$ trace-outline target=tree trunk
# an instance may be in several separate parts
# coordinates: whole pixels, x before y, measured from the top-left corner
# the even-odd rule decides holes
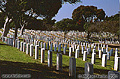
[[[24,27],[23,25],[21,29],[20,36],[22,36],[23,35]]]
[[[88,32],[88,34],[87,39],[89,43],[90,41],[90,32]]]
[[[65,32],[63,32],[63,37],[65,42]]]
[[[12,19],[10,19],[7,17],[4,24],[4,30],[2,36],[3,38],[3,36],[6,37],[7,37],[7,35],[9,31],[10,24],[12,21]]]
[[[15,27],[15,35],[13,39],[13,47],[15,47],[15,40],[17,39],[17,35],[18,27]]]
[[[17,39],[17,35],[18,27],[15,27],[15,39]]]
[[[65,41],[67,33],[67,31],[64,31],[63,33],[64,41]]]
[[[120,35],[118,35],[118,40],[120,43]]]

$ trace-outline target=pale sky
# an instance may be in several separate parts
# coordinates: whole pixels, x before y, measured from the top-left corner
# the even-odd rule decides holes
[[[75,9],[81,5],[83,5],[88,6],[86,5],[92,6],[90,5],[95,6],[99,9],[103,9],[105,12],[107,16],[111,16],[117,14],[118,12],[119,10],[120,12],[119,0],[82,0],[82,3],[72,4],[67,3],[63,4],[59,11],[53,19],[56,19],[58,21],[62,20],[64,18],[71,18],[72,17],[72,13],[74,9]]]

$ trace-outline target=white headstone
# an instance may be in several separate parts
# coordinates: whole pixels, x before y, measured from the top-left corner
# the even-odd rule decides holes
[[[79,54],[80,50],[78,49],[76,49],[75,56],[75,58],[79,58]]]
[[[120,57],[116,57],[115,61],[114,62],[114,70],[119,71],[120,71]]]
[[[44,63],[45,57],[45,48],[41,48],[41,63]]]
[[[26,52],[26,43],[24,41],[23,46],[23,52]]]
[[[106,67],[107,61],[107,54],[103,54],[102,57],[102,66],[105,67]]]
[[[20,49],[20,41],[17,41],[18,45],[17,43],[17,49]]]
[[[69,47],[69,57],[71,57],[72,53],[72,47]]]
[[[39,45],[36,45],[35,48],[35,59],[38,59],[39,55]]]
[[[26,54],[29,54],[30,52],[30,44],[28,43],[27,45]]]
[[[84,47],[82,45],[82,55],[84,52]]]
[[[95,64],[96,57],[96,53],[92,53],[91,63],[94,64]]]
[[[23,42],[21,42],[20,52],[21,51],[23,51]]]
[[[52,51],[50,50],[48,50],[48,67],[51,67],[52,65]]]
[[[62,54],[61,53],[57,53],[57,61],[56,65],[57,63],[56,70],[62,71]]]
[[[83,61],[87,61],[87,51],[84,51],[83,56]]]
[[[74,58],[70,58],[69,63],[69,76],[76,78],[76,59]]]
[[[31,44],[30,47],[30,56],[33,56],[33,44]]]

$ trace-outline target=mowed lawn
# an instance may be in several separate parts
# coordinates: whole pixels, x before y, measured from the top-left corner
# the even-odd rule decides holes
[[[41,58],[40,53],[40,49],[39,52],[39,59],[35,60],[34,57],[36,56],[31,57],[24,52],[20,51],[18,51],[20,50],[11,46],[9,46],[0,41],[0,72],[1,76],[3,74],[31,74],[31,78],[33,79],[48,78],[56,78],[61,79],[72,78],[70,77],[69,76],[69,59],[70,57],[68,55],[68,49],[66,55],[62,55],[62,60],[63,58],[62,62],[63,70],[62,72],[56,71],[56,60],[57,52],[54,52],[53,50],[52,59],[53,65],[50,69],[47,65],[47,59],[48,53],[46,49],[45,54],[45,63],[41,63],[40,56]],[[106,67],[102,67],[101,65],[102,59],[98,58],[98,52],[95,53],[97,53],[96,58],[96,63],[93,65],[94,69],[94,74],[97,75],[107,75],[109,70],[113,70],[114,62],[114,53],[110,60],[107,60],[107,65]],[[90,53],[87,57],[87,61],[84,61],[82,60],[83,56],[84,55],[80,54],[80,57],[76,59],[76,72],[77,72],[76,76],[78,76],[78,74],[84,74],[84,67],[86,62],[91,62],[91,55]],[[72,53],[72,56],[74,56],[74,53]]]

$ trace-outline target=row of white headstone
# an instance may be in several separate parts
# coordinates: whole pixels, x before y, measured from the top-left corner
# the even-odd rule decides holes
[[[107,61],[108,60],[110,60],[110,56],[112,56],[110,54],[112,53],[108,52],[108,44],[105,51],[104,47],[103,45],[102,49],[103,50],[99,49],[99,44],[98,44],[99,58],[102,58],[102,66],[105,67],[106,67]],[[115,62],[114,66],[114,70],[117,70],[115,71],[120,70],[120,57],[118,57],[118,50],[116,47],[115,53],[115,57],[114,64]],[[83,55],[83,61],[87,61],[87,55],[92,51],[88,51],[91,50],[91,48],[87,48],[87,51],[84,51],[84,47],[82,45],[82,51],[81,51]],[[96,54],[95,50],[96,52],[96,50],[94,47],[92,54],[91,63],[94,64],[95,64]],[[75,58],[78,58],[79,56],[80,51],[79,46],[78,44],[78,46],[75,53]],[[74,51],[74,46],[70,47],[69,48],[69,57],[71,57],[72,51],[74,52],[73,49]]]
[[[29,30],[25,29],[25,30],[24,34],[26,38],[26,35],[30,35],[31,34],[35,36],[40,37],[41,35],[45,37],[46,38],[48,37],[46,36],[47,35],[50,35],[50,37],[55,36],[53,35],[57,36],[54,40],[57,38],[57,39],[61,40],[59,39],[63,39],[62,35],[63,37],[63,32],[59,31],[42,31],[38,30],[38,31],[33,30]],[[81,32],[71,31],[67,34],[68,36],[66,39],[70,37],[70,35],[74,34],[73,35],[75,36],[77,34],[83,35],[83,36],[87,34],[85,32]],[[14,36],[14,32],[13,34],[14,30],[10,29],[9,33],[11,33],[7,35],[11,38],[15,37]],[[111,44],[112,43],[118,43],[119,45],[119,42],[118,41],[114,42],[115,41],[110,41]],[[109,43],[109,41],[104,42],[104,41],[101,43],[107,43],[105,44]],[[43,38],[38,38],[44,40],[46,40]],[[18,35],[19,37],[19,33],[18,31]],[[44,35],[43,34],[43,33],[46,34],[46,35]],[[4,31],[4,28],[3,29]],[[1,30],[1,32],[2,32],[2,31]],[[104,36],[104,33],[103,34]],[[11,34],[12,34],[12,35],[11,36]],[[106,35],[106,34],[105,33],[105,35]],[[59,37],[60,38],[58,38],[58,37]],[[71,38],[72,40],[72,37]],[[73,38],[74,38],[74,37],[73,36]]]
[[[61,35],[62,37],[64,33],[60,31],[38,31],[40,30],[36,31],[33,31],[31,32],[31,30],[27,30],[24,32],[28,32],[32,33],[35,35],[35,33],[38,34],[45,33],[47,35],[54,35],[62,38]],[[80,36],[83,35],[81,36],[88,35],[84,32],[81,32],[71,31],[67,33],[68,39],[72,34],[73,39],[76,35]],[[114,42],[112,40],[112,43],[120,43],[118,41]],[[98,36],[96,35],[92,34],[95,36]],[[104,35],[104,34],[103,33],[103,35]],[[105,33],[105,35],[106,35],[106,34]],[[113,36],[113,35],[112,34],[112,36]],[[72,39],[72,38],[71,37],[71,39]],[[106,42],[107,44],[107,41]],[[108,42],[109,42],[109,41],[108,40]],[[110,42],[111,42],[111,41],[110,40]],[[104,41],[104,43],[105,43],[105,42]]]
[[[120,44],[119,41],[99,41],[99,43],[111,44]]]
[[[91,61],[94,65],[95,61],[96,53],[95,54],[96,43],[94,46],[94,43],[90,45],[91,44],[83,43],[81,41],[82,52],[83,56],[83,60],[86,61],[87,59],[87,53],[88,55],[90,51],[91,53],[91,49],[92,48],[94,47],[92,55],[92,57]],[[99,45],[98,43],[99,57],[100,59],[102,56],[102,66],[105,67],[106,67],[107,59],[111,60],[110,59],[110,53],[108,51],[108,45],[106,45],[106,51],[105,49],[104,51],[105,45],[103,45],[101,44],[102,49],[100,51]],[[76,48],[75,57],[76,58],[80,57],[79,56],[80,51],[80,47],[78,44],[78,46],[74,44],[72,44],[70,48],[69,46],[69,57],[71,57],[72,52],[74,52]],[[58,52],[61,52],[61,44],[58,45],[58,41],[56,44],[54,43],[54,50],[55,52],[58,46]],[[37,45],[38,43],[39,47],[41,43],[41,49],[43,46],[43,42],[39,43],[41,42],[39,41],[34,40],[34,45]],[[47,49],[49,50],[49,46],[50,46],[50,50],[52,50],[53,48],[53,43],[50,43],[50,41],[47,45]],[[13,41],[13,39],[8,38],[8,42],[11,46],[12,45],[14,44],[12,43]],[[63,45],[63,53],[66,54],[67,46],[66,44],[65,47]],[[118,55],[117,56],[118,51],[115,51],[115,59],[117,59],[119,63],[119,61],[119,57],[117,57]],[[115,65],[116,67],[113,68],[116,70],[116,68],[119,68],[117,66],[119,65],[117,65],[118,63],[115,63],[114,67]],[[46,49],[46,43],[44,43],[44,49]],[[86,48],[86,51],[84,51],[84,46],[86,46],[87,50]],[[90,47],[91,46],[91,48],[90,48],[87,48],[87,46]],[[5,41],[7,39],[5,36]],[[23,47],[23,51],[26,51],[24,49]],[[16,43],[15,46],[16,48]],[[103,51],[103,56],[102,54]],[[2,40],[4,40],[3,38]],[[106,53],[107,51],[107,55]],[[116,60],[115,62],[117,62]],[[22,47],[22,44],[21,45]],[[26,44],[25,45],[26,47]]]
[[[30,56],[33,56],[33,49],[35,44],[35,59],[38,59],[39,55],[39,50],[40,42],[38,41],[34,41],[34,45],[32,44],[30,45],[29,43],[27,44],[24,42],[20,42],[19,40],[15,40],[15,47],[16,47],[22,51],[27,53],[25,54],[29,54],[30,51]],[[74,53],[73,49],[75,50],[76,48],[75,57],[76,58],[80,57],[79,56],[80,51],[79,47],[80,49],[79,45],[77,46],[73,44],[73,46],[72,44],[70,48],[69,46],[69,56],[71,57],[72,50]],[[53,50],[52,45],[53,47],[52,43],[48,43],[47,46],[48,50],[49,48],[48,47],[50,46],[50,50],[49,49],[48,51],[48,67],[51,67],[52,65],[52,50],[51,52],[52,48]],[[45,62],[44,61],[44,53],[46,46],[45,44],[47,43],[44,43],[45,47],[44,49],[43,46],[43,42],[41,42],[41,63]],[[82,46],[83,61],[86,61],[87,59],[87,54],[90,54],[86,52],[88,51],[84,51],[84,50],[83,46],[88,45],[84,43],[80,45]],[[107,62],[107,54],[103,54],[102,57],[102,66],[105,67]],[[118,69],[119,69],[119,63],[118,65],[119,59],[119,57],[117,57],[117,53],[115,53],[115,57],[117,58],[115,58],[117,62],[116,61],[114,66],[116,66],[113,68]],[[95,59],[96,55],[95,50],[94,48],[93,51],[91,61],[92,64],[95,64]],[[58,46],[58,53],[59,52],[61,52],[61,45],[60,43],[57,47],[57,44],[54,45],[54,51],[55,51]],[[11,43],[13,43],[13,39],[10,38],[5,38],[5,40],[7,39],[8,39],[8,42],[6,42],[10,45],[14,45]],[[61,63],[62,60],[59,59],[61,59],[61,55],[63,54],[57,54],[57,61],[60,61],[56,63]],[[60,65],[58,66],[57,64],[57,70],[61,70],[60,66],[59,68]],[[99,50],[99,57],[101,57],[101,50]],[[68,49],[67,48],[67,47],[68,46],[64,47],[64,49]],[[93,45],[90,46],[95,48],[97,47],[93,47],[95,46]],[[66,51],[66,50],[64,52],[65,55]],[[2,39],[3,41],[4,41],[4,39]],[[27,45],[27,49],[26,46],[26,44]],[[104,44],[103,47],[105,47]],[[71,58],[70,61],[72,61]],[[71,75],[73,73],[72,71]],[[70,72],[69,73],[70,75]]]

